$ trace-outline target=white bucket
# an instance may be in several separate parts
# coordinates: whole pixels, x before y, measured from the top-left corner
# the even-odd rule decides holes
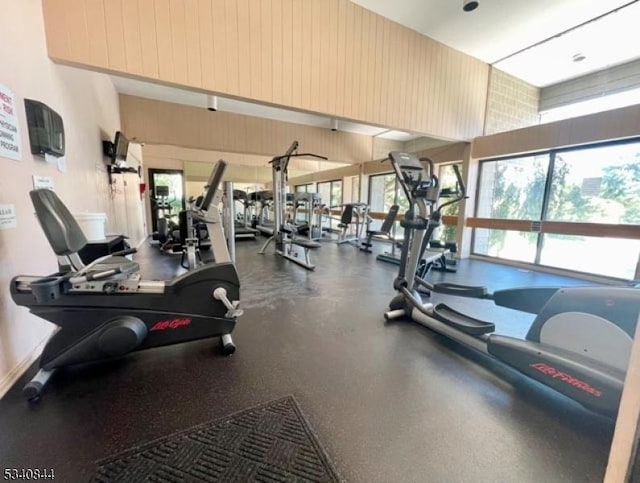
[[[97,241],[105,239],[105,233],[106,213],[74,213],[74,217],[80,226],[84,234],[88,241]]]

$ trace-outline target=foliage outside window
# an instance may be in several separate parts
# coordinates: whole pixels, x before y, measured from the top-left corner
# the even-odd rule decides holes
[[[167,186],[169,189],[169,194],[167,201],[171,208],[171,216],[177,216],[180,211],[183,210],[183,179],[182,174],[176,173],[156,173],[153,173],[154,186],[156,190],[160,186]]]
[[[458,166],[461,171],[463,165],[460,163],[450,164],[440,165],[438,171],[438,176],[441,189],[451,188],[452,189],[459,189],[457,182],[457,177],[455,176],[454,165]],[[433,238],[443,242],[455,242],[456,238],[456,227],[451,225],[442,225],[439,233],[435,233]],[[457,216],[459,213],[460,206],[458,202],[445,207],[442,211],[443,216]],[[441,199],[440,202],[445,203],[448,199]]]
[[[627,224],[640,224],[640,144],[618,145],[558,153],[555,157],[547,220],[558,221]]]
[[[477,204],[477,216],[483,218],[584,223],[640,225],[640,141],[552,151],[545,154],[482,162]],[[474,233],[474,253],[629,279],[633,277],[640,250],[640,242],[636,240],[557,234],[544,234],[493,229],[476,229]]]

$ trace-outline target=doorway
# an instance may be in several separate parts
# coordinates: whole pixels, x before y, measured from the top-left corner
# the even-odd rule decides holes
[[[155,233],[158,229],[158,218],[168,218],[177,223],[179,212],[185,209],[184,189],[183,170],[159,169],[150,169],[148,170],[149,178],[149,192],[150,200],[152,229]]]

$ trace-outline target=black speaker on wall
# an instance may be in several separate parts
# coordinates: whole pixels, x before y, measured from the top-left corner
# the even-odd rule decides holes
[[[43,156],[47,154],[58,156],[63,156],[65,153],[65,142],[64,125],[61,116],[45,104],[41,102],[29,99],[25,99],[25,107],[30,141],[31,153]]]

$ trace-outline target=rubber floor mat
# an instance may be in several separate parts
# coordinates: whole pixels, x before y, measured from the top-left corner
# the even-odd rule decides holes
[[[97,469],[93,482],[231,482],[334,482],[341,481],[295,400],[291,395],[231,415],[219,420],[197,426],[130,449],[97,462]]]

